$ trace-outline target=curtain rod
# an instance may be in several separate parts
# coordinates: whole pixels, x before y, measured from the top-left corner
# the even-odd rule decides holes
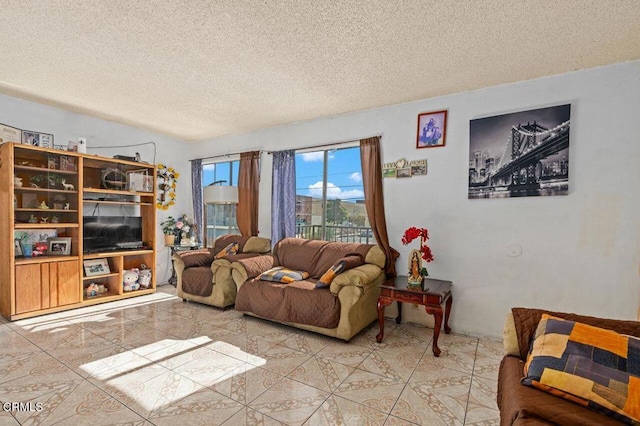
[[[251,151],[243,151],[241,152],[231,153],[215,155],[216,156],[211,156],[194,159],[190,159],[189,161],[204,160],[214,159],[218,158],[229,157],[239,155],[246,152],[253,152]],[[264,152],[261,150],[256,151],[260,153]]]
[[[302,150],[318,148],[322,148],[345,144],[354,142],[358,142],[363,139],[367,139],[373,137],[381,137],[384,135],[382,133],[360,138],[359,139],[347,140],[322,144],[315,145],[302,147],[294,148],[294,150]],[[271,154],[275,151],[267,151],[267,154]]]

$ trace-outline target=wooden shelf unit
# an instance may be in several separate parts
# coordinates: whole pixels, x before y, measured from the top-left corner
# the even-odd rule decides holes
[[[0,249],[8,255],[8,261],[0,262],[0,314],[10,320],[14,320],[132,297],[155,292],[156,286],[156,232],[155,181],[156,169],[154,165],[13,143],[0,144],[0,205],[10,206],[8,214],[0,215]],[[143,244],[150,249],[113,251],[89,254],[83,252],[83,217],[96,214],[111,216],[141,216]],[[59,237],[71,237],[71,255],[50,255],[31,257],[17,257],[15,239],[44,238],[53,232]],[[123,292],[122,275],[126,270],[144,265],[153,270],[149,288],[130,292]],[[92,259],[106,259],[109,264],[109,273],[86,277],[82,261]],[[144,174],[145,191],[128,189],[130,173]],[[100,295],[87,297],[84,290],[90,283],[103,284],[109,289]],[[15,177],[20,178],[22,185],[15,185]]]

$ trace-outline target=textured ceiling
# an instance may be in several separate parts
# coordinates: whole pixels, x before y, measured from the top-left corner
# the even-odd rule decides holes
[[[640,58],[640,0],[479,0],[475,1],[391,0],[158,0],[154,1],[108,0],[0,0],[0,92],[155,131],[192,142],[337,114],[432,97]]]

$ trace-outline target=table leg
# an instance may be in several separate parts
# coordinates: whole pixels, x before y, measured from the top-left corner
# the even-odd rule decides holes
[[[451,330],[451,329],[448,324],[448,319],[449,321],[452,305],[452,296],[450,293],[449,297],[446,302],[445,310],[444,325],[444,329],[446,334],[450,334]]]
[[[437,343],[440,332],[440,329],[442,325],[443,311],[441,306],[435,307],[425,306],[426,313],[433,315],[435,320],[434,327],[434,333],[432,349],[433,353],[435,357],[439,357],[441,351],[438,346]]]
[[[377,305],[378,311],[379,333],[376,337],[376,342],[381,343],[384,336],[384,308],[390,304],[392,300],[380,297]]]
[[[398,301],[397,302],[397,309],[398,313],[396,319],[396,324],[401,324],[402,312],[402,302]]]

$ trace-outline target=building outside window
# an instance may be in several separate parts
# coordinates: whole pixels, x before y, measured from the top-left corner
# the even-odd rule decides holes
[[[375,243],[368,219],[364,202],[364,195],[360,157],[360,148],[356,146],[346,148],[296,153],[296,236],[301,238],[318,239],[344,242]]]
[[[230,201],[234,197],[229,198],[230,191],[215,191],[220,195],[211,200],[207,200],[207,192],[206,187],[210,185],[220,186],[218,185],[237,187],[238,183],[239,161],[228,161],[222,162],[203,164],[203,175],[202,180],[205,193],[205,207],[204,211],[205,225],[205,241],[207,247],[213,247],[213,243],[215,239],[223,235],[239,233],[236,216],[237,202],[237,189],[236,191],[235,202]]]

